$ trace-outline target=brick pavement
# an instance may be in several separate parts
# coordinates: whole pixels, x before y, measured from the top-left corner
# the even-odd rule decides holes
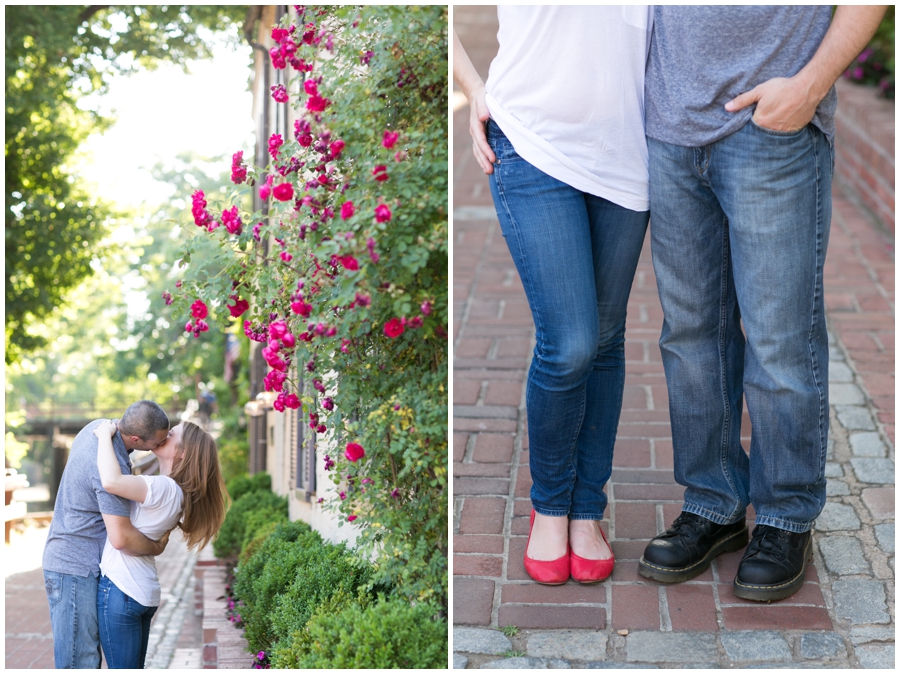
[[[454,666],[540,667],[590,663],[597,666],[693,664],[727,666],[782,662],[798,666],[865,667],[892,666],[894,621],[894,521],[893,247],[888,231],[836,188],[831,240],[826,268],[826,302],[831,342],[831,437],[827,467],[829,500],[817,524],[815,558],[800,592],[785,601],[763,605],[734,597],[730,584],[742,552],[721,555],[704,574],[686,583],[669,587],[638,576],[637,563],[647,539],[664,530],[681,509],[682,488],[674,483],[665,381],[657,342],[662,318],[647,241],[632,290],[626,327],[626,387],[609,494],[608,518],[603,522],[618,561],[612,579],[599,585],[540,586],[527,579],[522,562],[530,511],[527,437],[523,388],[533,342],[533,329],[526,300],[494,214],[487,181],[472,158],[467,130],[467,106],[454,107],[454,223],[453,230],[454,298]],[[454,25],[482,77],[496,48],[496,17],[492,7],[454,7]],[[745,446],[749,446],[750,422],[745,412],[743,423]],[[519,632],[508,638],[495,630],[513,625]]]

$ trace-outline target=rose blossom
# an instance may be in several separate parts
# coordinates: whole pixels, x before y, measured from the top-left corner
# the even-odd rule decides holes
[[[266,201],[269,197],[271,192],[272,184],[275,176],[268,175],[264,184],[260,186],[259,193],[261,200]]]
[[[359,265],[357,260],[352,256],[343,256],[338,258],[341,265],[346,269],[351,271],[355,271],[359,269]]]
[[[283,201],[290,201],[293,197],[293,185],[290,183],[283,183],[274,187],[272,194],[276,200]]]
[[[386,222],[391,220],[392,214],[388,206],[381,204],[375,208],[375,215],[377,222]]]
[[[387,149],[391,149],[399,138],[399,133],[385,130],[383,136],[382,145]]]
[[[191,310],[193,318],[203,319],[208,316],[208,309],[205,303],[201,299],[197,299],[191,306]]]
[[[340,214],[342,219],[346,220],[353,216],[355,212],[355,208],[352,201],[348,201],[342,204]]]
[[[389,176],[385,165],[378,165],[373,169],[372,173],[376,180],[382,182],[388,180]]]
[[[344,455],[347,460],[351,462],[355,462],[364,457],[365,453],[364,448],[360,445],[356,443],[347,443],[345,450]]]
[[[402,321],[398,318],[394,318],[386,323],[383,330],[385,335],[393,339],[403,334],[405,328]]]

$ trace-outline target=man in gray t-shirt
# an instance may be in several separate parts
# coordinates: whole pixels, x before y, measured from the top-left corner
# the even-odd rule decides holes
[[[132,555],[158,555],[166,548],[168,534],[158,541],[148,539],[132,526],[130,519],[131,501],[110,494],[102,488],[97,466],[98,439],[92,432],[100,420],[87,425],[74,439],[60,485],[42,562],[53,630],[55,663],[57,668],[99,668],[101,661],[97,611],[97,592],[100,560],[107,536],[114,547]],[[133,449],[150,450],[160,446],[168,436],[169,422],[164,410],[153,401],[139,401],[128,408],[118,424],[118,432],[113,438],[113,445],[123,474],[132,474],[128,455]]]
[[[811,528],[826,501],[824,469],[828,428],[828,344],[824,312],[822,275],[830,225],[836,78],[868,43],[884,12],[884,7],[841,6],[832,20],[830,6],[728,6],[657,6],[645,84],[645,102],[650,168],[652,254],[664,316],[660,345],[668,387],[676,481],[685,487],[683,511],[668,531],[649,542],[639,564],[640,574],[665,582],[682,582],[703,572],[718,553],[742,549],[747,543],[746,507],[754,507],[757,523],[733,582],[736,596],[765,602],[789,597],[801,587],[811,547]],[[740,442],[744,398],[753,424],[749,459]]]

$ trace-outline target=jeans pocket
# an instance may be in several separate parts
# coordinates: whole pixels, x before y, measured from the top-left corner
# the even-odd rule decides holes
[[[56,606],[62,598],[62,579],[60,575],[55,573],[45,572],[45,589],[51,608]]]
[[[779,131],[767,128],[757,123],[753,117],[751,117],[750,121],[753,127],[766,135],[782,138],[793,138],[802,134],[806,129],[808,125],[794,131]]]

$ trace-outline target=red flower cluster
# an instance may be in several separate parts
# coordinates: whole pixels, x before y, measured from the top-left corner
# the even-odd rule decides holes
[[[342,204],[340,213],[342,220],[346,220],[353,216],[355,212],[355,208],[352,201],[348,201]]]
[[[243,152],[239,151],[233,155],[232,162],[232,170],[231,179],[233,183],[238,184],[243,183],[247,175],[247,168],[242,165]]]
[[[280,84],[269,87],[272,92],[272,98],[277,102],[282,103],[286,103],[289,98],[286,88],[281,84]]]
[[[206,209],[207,204],[203,190],[196,190],[192,196],[192,214],[194,218],[195,225],[199,227],[205,227],[211,222],[212,218]]]
[[[191,306],[191,312],[193,317],[199,319],[205,319],[208,315],[208,307],[201,299],[197,299]]]
[[[230,296],[230,299],[235,303],[232,305],[227,305],[228,308],[232,317],[235,318],[239,317],[249,309],[249,301],[240,298],[235,294]]]
[[[237,206],[231,206],[233,207],[222,212],[222,222],[230,234],[240,235],[242,228],[242,222],[239,216]]]
[[[272,134],[268,141],[268,152],[272,157],[274,161],[278,161],[279,149],[283,144],[283,137],[279,134]]]

